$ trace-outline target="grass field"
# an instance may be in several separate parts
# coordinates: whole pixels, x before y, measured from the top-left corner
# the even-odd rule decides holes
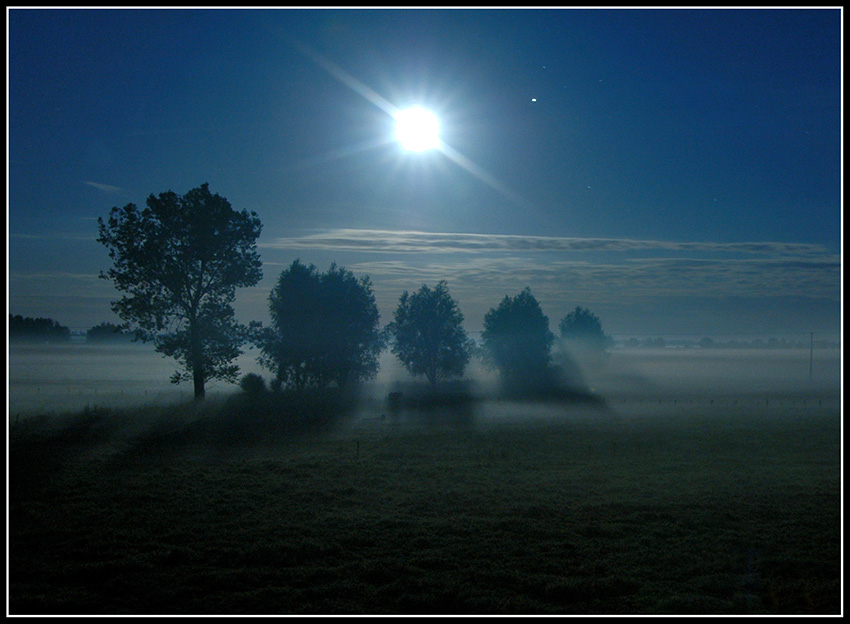
[[[380,402],[311,395],[302,400],[239,396],[205,405],[114,410],[92,409],[67,417],[28,418],[12,424],[10,435],[9,614],[839,614],[841,609],[840,406],[834,401],[762,401],[620,406],[584,401],[500,401],[460,394],[439,400],[410,400],[395,413]]]

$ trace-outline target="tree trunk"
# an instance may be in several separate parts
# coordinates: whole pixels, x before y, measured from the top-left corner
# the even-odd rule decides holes
[[[205,396],[205,385],[203,371],[201,366],[197,365],[193,368],[194,394],[195,400],[202,400]]]
[[[190,322],[190,339],[191,357],[194,386],[194,396],[195,400],[201,400],[205,397],[204,378],[204,370],[202,346],[200,338],[198,334],[198,321],[193,313]]]
[[[437,383],[437,368],[436,361],[432,359],[432,360],[429,364],[429,369],[426,375],[427,379],[431,382],[432,389],[436,389]]]

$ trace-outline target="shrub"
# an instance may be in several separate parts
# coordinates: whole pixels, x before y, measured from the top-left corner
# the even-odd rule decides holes
[[[266,389],[263,377],[255,373],[247,373],[240,380],[240,387],[246,394],[254,396],[264,393]]]

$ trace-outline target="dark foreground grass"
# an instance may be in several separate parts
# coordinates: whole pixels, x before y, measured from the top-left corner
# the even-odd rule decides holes
[[[374,422],[340,399],[310,398],[283,408],[266,396],[207,408],[139,412],[90,410],[71,418],[34,419],[12,426],[10,448],[9,612],[13,614],[836,614],[840,612],[840,426],[838,410],[772,413],[700,413],[630,417],[584,406],[542,406],[551,416],[520,424],[509,415],[535,409],[527,404],[443,404],[433,413],[420,406],[399,420],[373,412]]]

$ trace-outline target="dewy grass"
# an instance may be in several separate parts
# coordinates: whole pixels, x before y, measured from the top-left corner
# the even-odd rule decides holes
[[[345,396],[265,397],[247,403],[242,397],[205,406],[143,412],[91,410],[63,421],[29,421],[10,430],[10,614],[835,614],[840,612],[840,421],[835,410],[679,414],[674,417],[616,415],[603,407],[478,401],[472,408],[463,401],[464,419],[452,418],[452,401],[430,411],[425,403],[393,416]],[[497,416],[547,412],[547,416],[526,422]]]

